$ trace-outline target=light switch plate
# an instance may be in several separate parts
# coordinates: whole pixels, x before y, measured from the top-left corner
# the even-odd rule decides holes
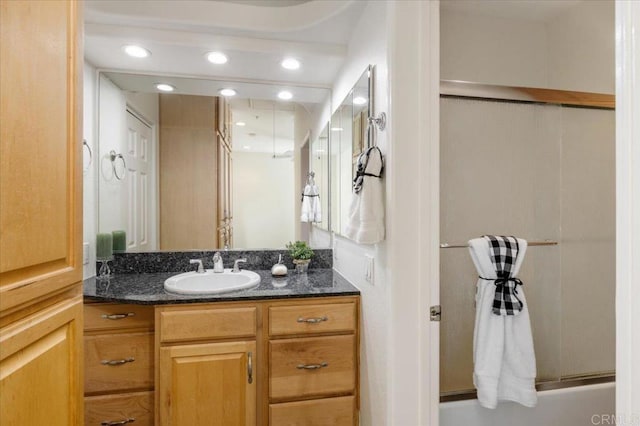
[[[85,265],[89,264],[89,260],[90,256],[89,257],[90,249],[90,243],[88,242],[84,242],[83,245],[83,265]]]
[[[374,284],[374,269],[375,271],[374,257],[370,255],[365,255],[365,280],[371,284]]]

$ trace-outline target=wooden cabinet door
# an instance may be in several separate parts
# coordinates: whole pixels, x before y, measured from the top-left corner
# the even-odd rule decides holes
[[[81,98],[82,94],[81,2],[61,0],[23,1],[0,0],[0,163],[0,317],[52,295],[80,282],[82,278],[81,244],[82,232]]]
[[[40,425],[53,425],[66,426],[83,424],[82,407],[81,364],[79,348],[82,337],[82,297],[78,296],[49,307],[1,329],[0,336],[0,425],[5,426]]]
[[[159,361],[159,382],[155,385],[159,393],[159,424],[165,426],[201,425],[214,426],[256,426],[256,341],[243,341],[173,346],[160,348]]]

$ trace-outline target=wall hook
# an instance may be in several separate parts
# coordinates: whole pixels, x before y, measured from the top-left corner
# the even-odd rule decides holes
[[[377,116],[379,117],[369,117],[368,120],[370,125],[376,125],[378,130],[381,131],[385,130],[386,126],[386,113],[382,112]]]

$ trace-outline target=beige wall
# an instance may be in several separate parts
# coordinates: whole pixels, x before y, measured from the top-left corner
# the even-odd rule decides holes
[[[481,14],[476,12],[483,9],[475,3],[474,14],[466,13],[459,8],[452,10],[443,5],[441,16],[441,79],[460,80],[492,84],[550,88],[603,93],[613,93],[615,89],[614,60],[614,2],[610,0],[590,0],[576,3],[545,19],[539,16],[500,17],[491,15],[490,9]],[[502,0],[501,8],[506,9],[520,2],[513,0]]]

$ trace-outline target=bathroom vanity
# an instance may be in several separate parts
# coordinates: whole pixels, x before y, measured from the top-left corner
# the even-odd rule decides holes
[[[117,425],[131,423],[137,425],[356,425],[358,416],[359,291],[332,269],[311,269],[308,274],[290,275],[283,279],[272,278],[268,271],[258,271],[262,280],[257,288],[212,296],[173,295],[163,290],[163,282],[172,273],[120,274],[108,281],[87,280],[84,285],[85,305],[85,425]]]

